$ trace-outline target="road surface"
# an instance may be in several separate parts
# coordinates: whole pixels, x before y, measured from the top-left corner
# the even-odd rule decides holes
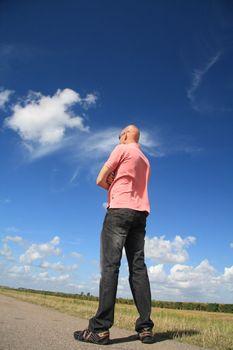
[[[110,345],[104,346],[79,342],[73,338],[73,332],[78,329],[84,329],[87,325],[87,321],[76,317],[64,314],[55,310],[21,301],[0,294],[0,350],[103,350],[101,349],[119,350],[200,350],[201,348],[195,346],[183,344],[169,339],[165,336],[160,334],[155,335],[156,343],[152,344],[143,344],[138,340],[135,332],[124,330],[114,327],[111,330],[111,341]]]

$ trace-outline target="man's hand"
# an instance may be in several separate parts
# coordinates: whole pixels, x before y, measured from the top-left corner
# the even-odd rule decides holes
[[[114,180],[115,176],[115,172],[112,172],[107,176],[106,181],[109,186],[110,186]]]
[[[114,176],[112,171],[113,170],[109,169],[105,164],[100,171],[97,178],[96,183],[99,186],[107,190],[108,190],[110,186],[114,179]]]

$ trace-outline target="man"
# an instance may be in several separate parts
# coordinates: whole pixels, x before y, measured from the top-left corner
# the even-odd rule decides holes
[[[125,248],[129,269],[129,281],[135,304],[139,313],[139,317],[136,322],[135,329],[138,332],[139,338],[143,343],[152,343],[154,339],[152,331],[154,324],[150,318],[151,310],[151,295],[149,282],[144,257],[144,242],[146,222],[146,218],[150,211],[147,187],[150,173],[150,165],[148,160],[140,149],[139,141],[140,133],[139,129],[135,125],[130,125],[123,129],[119,137],[119,143],[112,152],[109,158],[100,171],[96,181],[97,185],[108,190],[108,208],[103,225],[101,237],[101,275],[99,297],[99,306],[96,315],[90,319],[88,329],[74,332],[74,338],[80,341],[102,344],[109,344],[109,330],[114,321],[114,309],[115,305],[119,271],[123,247]]]

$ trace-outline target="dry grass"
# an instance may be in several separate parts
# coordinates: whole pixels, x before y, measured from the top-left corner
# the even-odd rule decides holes
[[[171,339],[175,339],[182,342],[196,345],[210,349],[219,350],[233,350],[233,314],[215,313],[196,311],[175,310],[165,309],[153,308],[152,313],[152,318],[155,322],[156,340]],[[0,289],[0,293],[22,300],[33,303],[46,306],[77,317],[88,319],[96,312],[98,302],[85,300],[38,294],[22,291]],[[134,322],[138,316],[135,307],[131,305],[116,304],[115,321],[115,325],[122,328],[134,330]]]

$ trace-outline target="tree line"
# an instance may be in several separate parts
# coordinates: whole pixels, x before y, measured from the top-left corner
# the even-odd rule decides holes
[[[233,304],[213,303],[191,302],[182,302],[164,301],[160,301],[152,300],[152,305],[153,307],[173,309],[184,310],[192,310],[212,312],[233,313]],[[40,290],[29,289],[21,288],[16,289],[12,288],[4,287],[4,289],[11,289],[20,291],[25,292],[36,293],[44,295],[48,295],[69,298],[80,299],[87,300],[98,301],[98,297],[90,294],[89,292],[87,293],[82,292],[78,294],[73,294],[60,292],[56,292]],[[120,304],[124,304],[133,305],[134,303],[133,299],[121,298],[116,298],[116,302]]]

